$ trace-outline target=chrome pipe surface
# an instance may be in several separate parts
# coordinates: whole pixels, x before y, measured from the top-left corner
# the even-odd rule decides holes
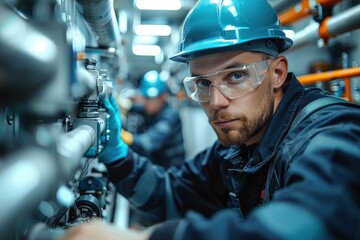
[[[83,17],[90,31],[94,33],[98,37],[97,41],[100,47],[118,47],[120,42],[120,34],[118,24],[117,22],[112,0],[76,0],[78,10]]]
[[[57,56],[57,49],[56,45],[52,40],[37,29],[28,21],[22,18],[14,11],[4,4],[0,3],[0,82],[1,86],[0,91],[0,100],[12,100],[25,99],[33,94],[55,75]]]
[[[331,37],[335,37],[344,33],[352,31],[360,28],[360,4],[355,6],[337,14],[328,19],[325,23],[329,34]],[[294,39],[293,38],[294,43],[293,47],[289,49],[290,51],[303,45],[321,38],[319,31],[320,23],[314,22],[309,25],[302,30],[296,33]]]

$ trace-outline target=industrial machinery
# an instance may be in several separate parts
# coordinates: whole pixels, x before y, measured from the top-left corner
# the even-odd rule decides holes
[[[0,1],[0,120],[0,183],[2,191],[0,195],[0,239],[54,239],[63,234],[65,229],[88,221],[97,216],[109,222],[113,221],[116,197],[115,187],[107,179],[106,167],[98,161],[97,157],[108,141],[108,115],[102,101],[112,95],[121,66],[122,53],[120,36],[111,0],[92,0],[50,1]]]

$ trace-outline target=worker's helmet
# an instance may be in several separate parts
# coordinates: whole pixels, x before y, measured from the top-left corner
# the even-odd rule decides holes
[[[182,38],[179,52],[170,57],[170,60],[185,63],[194,58],[213,53],[231,50],[237,50],[254,51],[263,52],[275,56],[291,47],[293,43],[285,34],[280,24],[277,14],[267,0],[199,0],[192,10],[188,14],[184,21],[182,29]]]
[[[168,90],[166,83],[161,77],[159,73],[157,71],[153,70],[152,71],[146,72],[142,78],[140,82],[140,84],[139,89],[142,95],[146,98],[155,98],[164,93]]]

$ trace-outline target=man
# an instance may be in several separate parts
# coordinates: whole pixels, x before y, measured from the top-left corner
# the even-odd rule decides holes
[[[192,75],[183,80],[189,96],[200,103],[218,137],[218,141],[210,148],[196,156],[193,160],[185,162],[180,170],[166,172],[151,165],[149,161],[134,154],[120,141],[115,141],[116,145],[108,146],[100,157],[107,166],[119,192],[143,210],[153,214],[162,220],[174,218],[145,232],[137,233],[124,232],[97,222],[70,230],[70,239],[91,234],[101,239],[207,239],[359,239],[360,207],[360,124],[360,112],[358,108],[336,104],[314,111],[310,116],[295,124],[295,120],[303,108],[314,101],[326,97],[327,93],[319,89],[304,89],[292,73],[288,73],[288,63],[285,57],[277,55],[292,46],[292,41],[285,36],[273,8],[264,0],[234,0],[224,1],[200,0],[185,20],[180,52],[170,58],[176,61],[188,63]],[[110,111],[116,111],[111,105],[107,102]],[[108,228],[112,233],[106,236]]]
[[[165,81],[161,78],[159,73],[155,71],[148,71],[143,77],[140,82],[139,90],[143,98],[144,123],[141,127],[143,131],[138,133],[132,133],[128,131],[122,130],[122,137],[126,144],[130,146],[132,150],[141,155],[146,156],[151,159],[153,163],[167,168],[171,166],[179,167],[184,160],[185,156],[181,121],[179,113],[176,109],[169,105],[168,100],[168,89]]]

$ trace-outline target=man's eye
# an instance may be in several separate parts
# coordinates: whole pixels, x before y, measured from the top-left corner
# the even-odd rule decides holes
[[[204,79],[200,79],[196,81],[196,86],[200,88],[205,88],[210,86],[211,84],[212,83],[208,80]]]
[[[229,83],[238,83],[244,80],[246,77],[247,76],[246,73],[242,72],[235,72],[231,74],[230,73],[228,80]]]

